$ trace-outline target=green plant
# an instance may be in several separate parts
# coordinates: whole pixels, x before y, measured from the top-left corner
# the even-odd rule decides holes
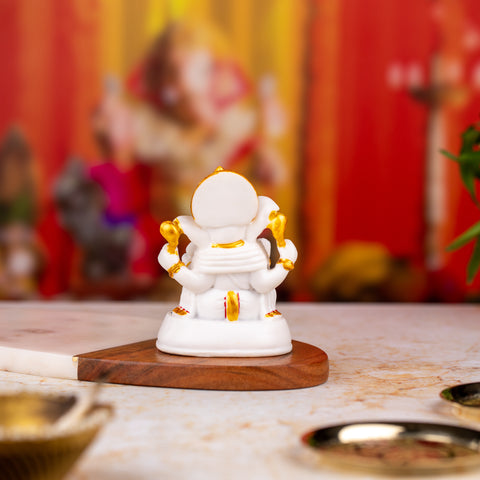
[[[458,164],[460,174],[462,182],[476,206],[480,209],[480,203],[476,193],[476,183],[480,178],[480,123],[468,126],[462,135],[462,143],[459,155],[456,156],[445,150],[441,150],[441,153]],[[467,267],[467,282],[471,283],[478,272],[480,268],[480,221],[470,227],[453,241],[446,249],[452,251],[460,248],[472,241],[475,241],[474,248]]]

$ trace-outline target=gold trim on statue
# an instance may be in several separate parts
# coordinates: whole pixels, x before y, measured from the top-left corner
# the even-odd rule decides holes
[[[178,306],[173,309],[173,313],[175,313],[182,316],[185,315],[187,315],[189,312],[182,307]]]
[[[175,254],[178,244],[180,236],[183,234],[183,230],[181,228],[180,223],[177,218],[173,221],[164,221],[160,226],[160,231],[161,235],[165,238],[168,243],[167,251],[171,254]]]
[[[182,262],[180,261],[178,262],[168,269],[168,273],[171,278],[173,278],[174,275],[179,272],[182,267],[185,267],[185,264]]]
[[[215,243],[210,246],[213,248],[225,248],[227,249],[231,248],[235,248],[243,246],[246,243],[242,240],[238,240],[234,242],[217,244]]]
[[[227,295],[225,298],[226,317],[230,321],[237,321],[239,314],[239,301],[238,294],[232,291],[228,291]]]
[[[278,310],[274,310],[270,312],[264,315],[266,316],[264,317],[271,318],[275,316],[280,316],[281,314]]]
[[[281,213],[276,211],[272,211],[269,216],[270,223],[266,226],[271,230],[274,237],[276,241],[278,247],[285,247],[286,243],[284,237],[285,228],[286,228],[287,219],[285,215]]]
[[[280,258],[277,263],[277,264],[281,264],[284,268],[285,270],[290,271],[294,269],[294,264],[290,259],[286,259]]]

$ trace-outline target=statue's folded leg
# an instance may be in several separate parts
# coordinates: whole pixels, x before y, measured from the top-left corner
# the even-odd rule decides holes
[[[272,312],[276,312],[276,290],[271,290],[270,292],[260,295],[260,319],[269,318],[272,316]]]
[[[188,317],[195,317],[196,313],[196,294],[190,290],[184,287],[182,288],[179,305],[176,310],[175,308],[172,313],[179,316]]]

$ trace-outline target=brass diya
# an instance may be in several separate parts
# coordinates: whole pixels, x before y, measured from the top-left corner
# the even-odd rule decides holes
[[[440,393],[440,397],[449,404],[454,414],[460,417],[466,418],[471,420],[480,421],[480,383],[476,383],[462,384],[445,389]]]
[[[313,449],[321,463],[337,467],[373,471],[377,473],[398,475],[413,474],[432,474],[480,466],[480,432],[473,430],[450,425],[410,422],[370,422],[368,423],[355,423],[332,426],[307,433],[302,438],[302,443]]]
[[[76,403],[76,397],[27,392],[0,396],[0,478],[7,480],[54,480],[61,479],[73,465],[111,415],[111,407],[94,403],[83,416],[64,428],[59,427],[59,421]]]

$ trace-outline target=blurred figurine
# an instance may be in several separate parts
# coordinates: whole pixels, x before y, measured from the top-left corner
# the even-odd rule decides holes
[[[118,83],[110,79],[105,96],[101,104],[95,111],[92,118],[94,132],[101,150],[102,162],[93,166],[90,171],[90,176],[101,188],[105,194],[107,201],[105,207],[105,221],[110,225],[117,225],[121,224],[133,226],[140,215],[147,211],[149,206],[149,195],[150,169],[145,165],[139,164],[136,160],[134,148],[134,138],[133,119],[131,110],[122,98]]]
[[[123,298],[149,288],[158,268],[155,264],[158,243],[151,247],[148,238],[153,236],[141,228],[155,221],[149,220],[150,184],[150,166],[139,164],[136,160],[133,147],[133,123],[131,110],[122,97],[119,84],[112,78],[107,83],[103,100],[93,113],[92,122],[94,133],[101,151],[102,161],[88,168],[79,160],[73,160],[68,164],[56,185],[55,196],[64,228],[70,232],[81,251],[81,275],[75,283],[74,289],[79,293],[90,295],[87,288],[89,280],[95,280],[95,291],[103,295]],[[145,261],[150,250],[151,262]],[[155,224],[154,232],[159,227]],[[156,266],[151,268],[149,263]]]
[[[198,356],[235,356],[239,357],[280,355],[290,352],[292,348],[290,333],[286,321],[276,307],[276,288],[293,268],[298,253],[292,242],[284,238],[286,219],[272,199],[262,196],[258,197],[253,187],[243,176],[219,167],[199,184],[193,195],[191,203],[191,216],[181,216],[172,221],[161,223],[161,233],[168,242],[161,250],[158,259],[163,268],[183,287],[179,306],[166,315],[158,334],[157,348],[168,353]],[[274,267],[270,268],[270,243],[259,236],[265,228],[270,228],[276,241],[280,258]],[[177,249],[179,237],[184,232],[190,241],[181,260]]]
[[[110,78],[106,86],[104,98],[93,114],[93,127],[102,155],[102,161],[91,168],[90,176],[101,188],[105,195],[106,201],[104,216],[105,223],[113,228],[120,225],[132,231],[132,245],[129,262],[133,281],[148,286],[160,272],[156,260],[158,249],[161,245],[155,241],[159,223],[155,219],[151,208],[152,184],[157,177],[154,167],[138,162],[135,150],[135,140],[134,119],[132,109],[128,102],[124,99],[119,83]],[[168,202],[162,202],[164,209],[161,213],[165,213]]]
[[[129,246],[131,242],[131,232],[129,228],[121,225],[111,227],[104,222],[105,198],[100,188],[89,176],[83,162],[78,159],[71,159],[56,183],[54,191],[54,196],[60,215],[61,224],[73,237],[82,250],[83,259],[81,267],[82,273],[86,279],[99,281],[112,276],[125,276],[127,271]]]
[[[34,231],[30,226],[19,223],[15,223],[6,228],[0,230],[0,298],[15,300],[36,298],[37,294],[37,283],[41,265],[41,257]]]
[[[40,273],[42,264],[39,245],[33,228],[36,218],[36,213],[34,179],[32,156],[28,145],[21,131],[13,127],[5,136],[0,147],[0,298],[11,299],[28,299],[36,296],[38,277]]]
[[[276,185],[285,179],[285,170],[282,160],[273,146],[272,138],[281,135],[285,119],[278,101],[273,100],[276,94],[275,83],[273,79],[263,81],[260,91],[259,101],[260,111],[246,101],[251,89],[251,84],[226,50],[225,43],[214,28],[197,23],[193,24],[183,23],[173,23],[168,25],[153,44],[143,64],[134,72],[129,81],[130,92],[142,103],[135,109],[137,152],[145,160],[162,165],[167,176],[166,188],[170,188],[179,210],[188,211],[190,193],[195,186],[198,176],[205,176],[220,163],[261,182],[264,187]]]
[[[387,248],[379,243],[367,242],[357,242],[351,241],[339,246],[317,272],[313,280],[312,288],[317,300],[324,301],[357,302],[412,302],[425,300],[425,276],[420,269],[403,259],[393,257]]]

